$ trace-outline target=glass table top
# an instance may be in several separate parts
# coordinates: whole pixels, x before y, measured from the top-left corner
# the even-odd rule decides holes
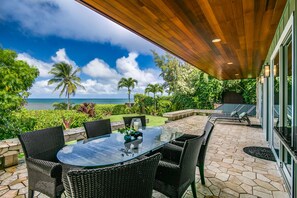
[[[143,134],[143,137],[139,137],[135,140],[127,143],[126,144],[124,138],[124,134],[114,133],[84,140],[80,141],[75,144],[67,146],[63,148],[57,153],[57,157],[60,162],[71,165],[85,167],[93,167],[108,166],[121,163],[128,161],[155,150],[160,148],[170,141],[179,137],[184,133],[176,132],[173,128],[163,127],[147,127],[140,130]]]

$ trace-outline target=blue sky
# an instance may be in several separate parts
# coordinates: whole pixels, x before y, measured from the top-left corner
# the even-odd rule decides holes
[[[30,91],[31,95],[30,98],[55,98],[59,96],[59,91],[53,93],[54,85],[48,87],[47,82],[51,77],[48,73],[54,63],[63,61],[71,64],[75,67],[81,67],[80,77],[86,90],[78,89],[75,97],[80,98],[119,98],[126,97],[126,89],[117,91],[117,83],[120,78],[125,77],[130,77],[135,78],[139,82],[134,92],[143,93],[145,88],[148,83],[161,83],[164,81],[159,76],[160,70],[155,66],[151,52],[152,49],[162,54],[163,50],[85,7],[74,1],[70,0],[27,0],[21,1],[17,0],[1,1],[0,12],[0,46],[5,49],[11,49],[17,52],[19,60],[23,60],[39,68],[40,74]]]

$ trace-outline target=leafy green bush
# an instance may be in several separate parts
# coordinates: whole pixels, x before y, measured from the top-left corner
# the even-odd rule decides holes
[[[99,113],[103,116],[117,115],[124,114],[127,112],[128,107],[126,105],[122,104],[96,104],[95,106],[95,110],[96,114]]]
[[[197,105],[192,96],[188,95],[189,94],[185,94],[175,93],[172,99],[173,106],[172,104],[172,109],[173,111],[186,109],[190,109],[197,108]]]
[[[158,115],[162,116],[164,113],[169,112],[172,110],[172,104],[171,100],[167,99],[161,97],[160,99],[159,97],[157,108],[158,106]]]
[[[135,109],[137,113],[145,114],[149,114],[151,113],[152,105],[154,108],[154,99],[152,97],[142,94],[135,94],[134,97],[135,104],[134,105],[134,109]]]
[[[68,104],[64,102],[59,103],[57,102],[53,103],[52,105],[54,108],[54,110],[67,110],[67,108]],[[78,105],[74,105],[72,102],[69,107],[71,109],[76,109],[76,106]]]
[[[149,114],[152,115],[163,115],[163,113],[168,112],[172,110],[172,101],[171,103],[172,97],[170,96],[159,96],[155,98],[155,99],[149,96],[141,94],[135,94],[134,99],[135,103],[133,107],[131,109],[129,113]],[[155,108],[155,100],[156,102],[156,107],[158,108]]]
[[[21,128],[22,132],[26,132],[29,131],[42,129],[57,126],[63,125],[63,118],[66,120],[70,121],[71,119],[70,128],[81,127],[83,126],[83,122],[86,122],[92,120],[92,118],[89,118],[87,114],[80,113],[75,110],[23,110],[15,113],[16,122],[21,123],[23,124],[17,124],[22,127]]]
[[[0,123],[0,140],[14,138],[25,130],[30,130],[34,124],[35,120],[27,119],[20,120],[20,119],[16,117],[12,114],[8,115],[10,116],[5,116],[1,118]]]
[[[28,91],[32,86],[35,80],[39,73],[37,68],[28,65],[25,61],[17,60],[17,53],[13,51],[0,48],[0,79],[1,77],[0,86],[0,139],[3,139],[15,137],[17,134],[21,133],[21,128],[23,127],[21,122],[16,122],[15,117],[11,114],[15,111],[19,110],[21,106],[25,103],[25,99],[31,94]]]
[[[112,114],[113,115],[117,115],[124,114],[126,112],[127,106],[122,104],[118,104],[120,105],[116,105],[113,107]]]
[[[113,104],[96,104],[95,106],[95,110],[96,114],[99,114],[105,116],[111,115],[114,107],[117,105]]]

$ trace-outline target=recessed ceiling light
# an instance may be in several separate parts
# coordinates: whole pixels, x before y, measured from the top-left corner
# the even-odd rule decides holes
[[[233,62],[229,62],[226,64],[231,65],[233,64]]]
[[[212,40],[213,43],[220,42],[222,40],[218,38]]]

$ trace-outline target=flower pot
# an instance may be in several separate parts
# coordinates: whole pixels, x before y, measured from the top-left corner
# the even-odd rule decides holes
[[[125,142],[130,142],[132,139],[131,135],[125,135],[124,138]]]

